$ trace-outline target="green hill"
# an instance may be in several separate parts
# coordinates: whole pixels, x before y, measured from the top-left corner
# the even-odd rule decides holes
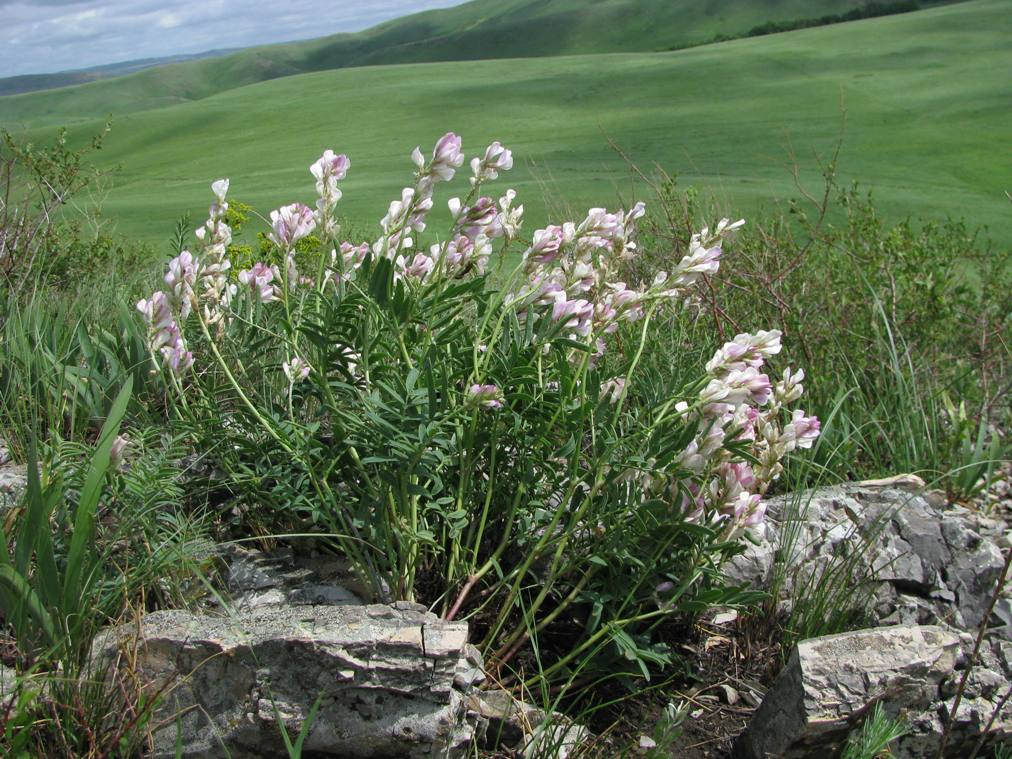
[[[447,129],[463,134],[469,154],[496,138],[514,149],[518,162],[501,187],[516,187],[532,212],[529,226],[544,219],[544,190],[577,206],[613,204],[619,192],[627,198],[635,189],[631,171],[606,143],[611,137],[641,166],[661,165],[687,182],[716,191],[743,216],[772,198],[796,196],[787,155],[792,148],[801,165],[803,178],[819,186],[813,156],[830,154],[846,114],[846,134],[841,163],[842,175],[875,187],[881,207],[893,217],[961,215],[974,223],[990,224],[998,240],[1009,240],[1012,218],[1004,192],[1012,187],[1006,156],[1012,155],[1008,116],[1012,93],[1012,18],[1005,0],[977,0],[913,13],[663,53],[618,54],[366,67],[295,76],[230,90],[206,99],[119,117],[100,155],[106,166],[123,166],[103,208],[122,231],[146,240],[167,240],[180,213],[206,214],[211,179],[230,176],[233,195],[265,212],[283,203],[313,198],[308,166],[327,147],[346,153],[353,159],[341,210],[353,219],[374,224],[413,170],[407,155],[416,144],[429,145]],[[101,122],[90,122],[75,130],[82,137]]]
[[[250,48],[225,57],[163,66],[124,77],[59,90],[0,99],[0,125],[26,127],[57,121],[64,123],[166,106],[205,98],[222,91],[280,77],[332,69],[382,64],[668,50],[708,42],[718,35],[739,36],[762,24],[814,18],[843,12],[866,5],[868,0],[706,0],[502,0],[496,3],[475,0],[456,7],[425,12],[397,19],[357,34],[341,34],[307,41]]]
[[[132,60],[75,70],[40,74],[31,74],[0,78],[0,96],[21,94],[74,86],[100,80],[121,77],[147,69],[171,64],[221,56],[234,52],[234,50],[214,50],[196,54],[189,54]]]

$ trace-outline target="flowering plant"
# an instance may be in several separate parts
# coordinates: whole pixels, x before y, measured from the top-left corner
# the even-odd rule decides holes
[[[636,227],[645,205],[614,212],[592,208],[584,219],[523,233],[523,208],[512,189],[495,198],[485,188],[513,165],[512,153],[496,141],[471,161],[467,195],[449,198],[450,228],[423,244],[438,185],[452,181],[465,162],[461,139],[451,132],[440,139],[429,156],[414,149],[415,180],[389,206],[375,241],[343,241],[335,213],[350,160],[329,150],[310,167],[319,198],[314,209],[295,203],[271,212],[271,236],[284,265],[257,264],[233,277],[228,257],[227,180],[215,181],[209,217],[197,234],[203,250],[182,253],[170,262],[163,289],[137,305],[149,325],[152,359],[169,373],[182,413],[204,437],[235,486],[275,528],[306,520],[325,526],[379,598],[420,599],[450,617],[472,618],[494,663],[512,660],[533,634],[578,618],[577,633],[548,673],[570,671],[578,657],[610,644],[611,650],[646,667],[665,658],[648,640],[652,626],[719,587],[715,567],[740,548],[742,534],[763,525],[763,494],[780,473],[785,455],[813,444],[819,421],[789,407],[801,396],[803,372],[789,370],[777,382],[764,372],[767,360],[781,351],[778,331],[741,334],[725,344],[689,383],[655,403],[641,392],[639,368],[658,314],[693,305],[698,280],[718,269],[724,240],[744,222],[723,221],[694,235],[673,268],[632,283],[616,279],[623,263],[637,256]],[[295,256],[295,246],[312,232],[321,242],[311,266]]]

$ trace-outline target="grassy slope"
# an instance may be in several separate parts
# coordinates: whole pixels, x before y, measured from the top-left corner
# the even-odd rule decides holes
[[[87,69],[41,74],[33,74],[0,78],[0,96],[20,94],[74,86],[90,82],[129,75],[149,68],[168,65],[172,63],[186,62],[225,55],[234,51],[216,50],[196,54],[132,60],[92,67]]]
[[[531,223],[544,220],[541,179],[577,206],[614,203],[616,192],[630,193],[630,172],[605,143],[612,136],[642,166],[657,162],[689,182],[717,190],[742,214],[773,196],[794,196],[786,150],[789,142],[802,162],[830,151],[841,127],[841,107],[847,111],[847,136],[841,163],[844,174],[874,185],[883,207],[892,214],[939,217],[948,213],[991,225],[998,240],[1009,239],[1012,221],[1003,192],[1012,185],[1003,157],[1012,153],[1007,117],[1012,74],[1007,47],[1012,25],[1004,0],[978,0],[921,12],[661,54],[633,54],[375,67],[310,74],[236,89],[202,101],[121,117],[102,152],[104,162],[125,166],[104,207],[123,231],[148,239],[166,240],[180,212],[205,213],[211,179],[230,176],[234,197],[254,203],[262,212],[290,200],[312,200],[312,181],[305,168],[327,146],[348,153],[353,163],[342,208],[352,219],[377,220],[413,169],[407,156],[414,144],[430,145],[447,128],[461,133],[470,152],[494,138],[514,148],[519,166],[508,178],[534,213]]]
[[[149,109],[205,98],[228,89],[283,76],[354,66],[399,63],[662,50],[709,41],[717,33],[738,34],[764,22],[817,17],[863,5],[866,0],[599,0],[504,0],[494,3],[478,0],[456,7],[425,12],[394,20],[358,34],[342,34],[308,41],[251,48],[217,60],[203,60],[160,67],[123,78],[47,92],[0,99],[0,125],[33,126],[58,121],[62,123]]]

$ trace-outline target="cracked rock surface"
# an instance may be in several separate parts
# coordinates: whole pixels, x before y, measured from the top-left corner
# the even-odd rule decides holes
[[[444,622],[415,604],[392,605],[260,605],[220,617],[169,610],[145,615],[139,629],[129,625],[106,632],[96,640],[92,653],[94,663],[114,662],[121,647],[131,647],[137,632],[136,671],[150,690],[172,686],[155,719],[166,723],[155,735],[154,756],[176,756],[177,720],[182,730],[183,757],[276,757],[286,753],[276,722],[279,713],[292,737],[298,734],[317,697],[323,698],[304,747],[307,755],[351,757],[454,757],[469,744],[473,731],[464,719],[467,693],[482,677],[480,656],[467,642],[467,623]]]
[[[877,482],[844,484],[771,499],[768,503],[766,536],[730,562],[724,571],[730,581],[759,588],[768,588],[777,549],[790,555],[787,565],[794,573],[816,572],[835,557],[867,540],[870,546],[862,560],[873,566],[880,581],[871,612],[878,625],[945,623],[961,629],[975,629],[982,621],[1004,561],[999,542],[1009,526],[998,516],[993,518],[961,506],[948,504],[931,493],[925,493],[919,478],[906,476]],[[1011,587],[1006,586],[1004,600],[999,603],[998,612],[1005,608]],[[792,582],[806,577],[796,574],[788,577],[787,591]],[[1012,639],[1007,625],[1000,634]]]

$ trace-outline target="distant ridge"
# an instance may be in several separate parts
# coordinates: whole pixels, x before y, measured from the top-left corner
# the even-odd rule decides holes
[[[0,96],[21,94],[79,85],[103,79],[116,78],[163,65],[224,56],[236,52],[239,48],[229,48],[184,55],[178,55],[132,60],[79,69],[50,73],[22,75],[4,78],[0,78]]]

